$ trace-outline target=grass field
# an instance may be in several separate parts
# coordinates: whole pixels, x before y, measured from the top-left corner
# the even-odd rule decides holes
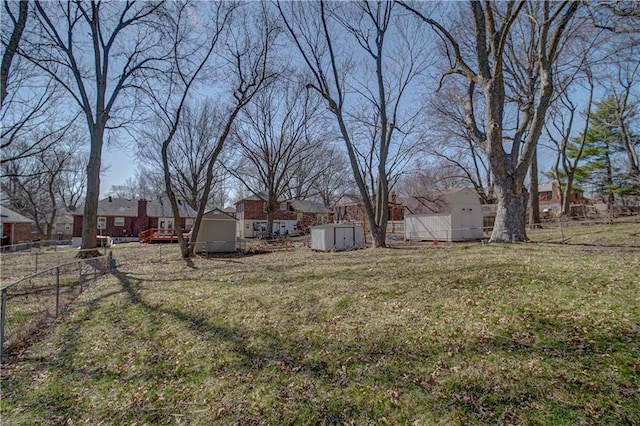
[[[160,258],[151,246],[128,254],[126,246],[113,249],[120,262],[117,272],[83,294],[63,319],[3,371],[1,408],[2,424],[359,424],[640,424],[640,254],[636,224],[624,230],[606,231],[591,229],[600,240],[596,245],[526,244],[504,245],[483,244],[419,245],[396,248],[319,254],[305,249],[233,258],[196,258],[190,266],[166,249]]]

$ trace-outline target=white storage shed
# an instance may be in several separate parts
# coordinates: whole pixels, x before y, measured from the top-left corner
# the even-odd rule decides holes
[[[237,250],[236,244],[237,220],[220,209],[214,209],[204,214],[195,244],[193,252],[200,253],[233,252]]]
[[[414,240],[463,241],[483,239],[483,219],[481,206],[479,198],[474,190],[469,188],[456,188],[447,191],[419,196],[412,196],[406,201],[405,228],[405,240]]]
[[[362,226],[358,224],[332,223],[319,226],[311,227],[311,249],[321,251],[342,251],[351,249],[364,248],[364,234]]]

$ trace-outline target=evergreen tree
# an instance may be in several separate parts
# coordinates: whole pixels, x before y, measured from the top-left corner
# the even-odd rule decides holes
[[[576,173],[575,178],[577,184],[585,187],[589,187],[603,194],[609,209],[614,205],[615,196],[636,195],[640,193],[640,180],[638,180],[637,166],[638,148],[640,147],[638,135],[633,132],[632,123],[637,114],[636,108],[637,104],[620,106],[616,96],[613,95],[595,103],[595,108],[590,117],[590,124],[585,136],[585,144]],[[572,141],[568,149],[569,156],[575,157],[578,151],[577,146],[577,141],[583,139],[581,135]]]

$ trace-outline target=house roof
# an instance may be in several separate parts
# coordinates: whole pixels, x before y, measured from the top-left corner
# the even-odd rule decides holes
[[[405,203],[405,207],[409,214],[449,213],[452,212],[456,194],[462,191],[469,190],[469,188],[454,188],[439,192],[430,193],[420,196],[410,196]]]
[[[138,201],[133,199],[115,198],[109,197],[98,201],[97,216],[122,216],[137,217],[138,207]],[[84,206],[82,206],[77,211],[81,216],[84,211]]]
[[[545,192],[552,191],[553,189],[553,184],[551,183],[545,183],[547,184],[539,185],[538,188],[538,192]]]
[[[319,214],[327,214],[333,211],[322,204],[311,201],[305,200],[293,200],[289,202],[296,212]]]
[[[150,217],[173,217],[173,214],[170,201],[166,197],[162,197],[155,200],[149,200],[147,203],[147,215]],[[178,204],[179,216],[182,218],[196,218],[197,212],[190,207],[183,200],[178,200]]]
[[[137,217],[139,200],[108,197],[99,201],[97,212],[98,216],[110,216],[133,217]],[[170,201],[165,197],[160,197],[159,199],[147,201],[147,216],[152,217],[173,217]],[[179,200],[179,205],[178,205],[180,217],[185,218],[192,218],[196,217],[196,212],[183,201]],[[76,209],[75,215],[82,216],[85,207],[81,206]]]
[[[344,194],[335,204],[336,207],[342,206],[349,205],[359,204],[361,202],[361,198],[357,195],[353,194]]]
[[[71,214],[68,214],[64,213],[66,214],[61,214],[57,215],[54,221],[55,224],[60,224],[73,223],[73,218]]]
[[[245,197],[237,201],[236,204],[249,200],[250,201],[266,201],[268,197],[266,193],[262,191],[261,192],[255,193],[251,196],[247,197]]]
[[[4,206],[0,206],[0,223],[33,223],[33,221],[24,216],[17,213]]]

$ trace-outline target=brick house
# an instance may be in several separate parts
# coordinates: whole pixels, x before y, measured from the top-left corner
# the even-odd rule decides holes
[[[261,236],[266,232],[267,218],[265,195],[259,194],[239,200],[236,204],[236,218],[238,221],[238,236],[241,238],[251,238]],[[273,232],[281,235],[290,234],[296,230],[297,220],[298,217],[289,201],[280,201],[278,210],[274,213],[273,224]]]
[[[308,232],[310,227],[325,224],[331,222],[333,213],[332,210],[323,205],[323,204],[305,200],[292,200],[290,203],[297,217],[297,230],[305,233]]]
[[[557,182],[547,183],[538,187],[539,204],[541,209],[548,211],[559,210],[560,208],[560,191]],[[583,196],[583,191],[575,189],[573,189],[569,197],[569,204],[588,204],[589,200]]]
[[[134,200],[119,198],[108,197],[99,201],[98,208],[98,235],[110,236],[116,241],[130,238],[137,239],[140,233],[151,228],[172,232],[175,228],[173,214],[169,200],[165,197],[160,197],[156,200]],[[179,200],[179,209],[182,229],[191,229],[197,213],[184,202]],[[73,237],[82,237],[83,206],[80,206],[73,215]]]
[[[333,209],[334,221],[339,223],[344,222],[363,222],[366,218],[366,212],[359,196],[351,194],[344,194],[336,203]],[[394,193],[390,193],[388,205],[389,211],[389,221],[400,221],[404,220],[404,213],[405,207],[397,201],[397,195]]]
[[[0,211],[0,227],[1,245],[13,245],[23,242],[27,242],[31,240],[32,236],[31,228],[33,221],[15,212],[4,206],[1,206]]]
[[[74,220],[72,214],[64,214],[64,213],[56,216],[53,223],[51,237],[58,240],[69,240],[72,238],[73,226]]]

